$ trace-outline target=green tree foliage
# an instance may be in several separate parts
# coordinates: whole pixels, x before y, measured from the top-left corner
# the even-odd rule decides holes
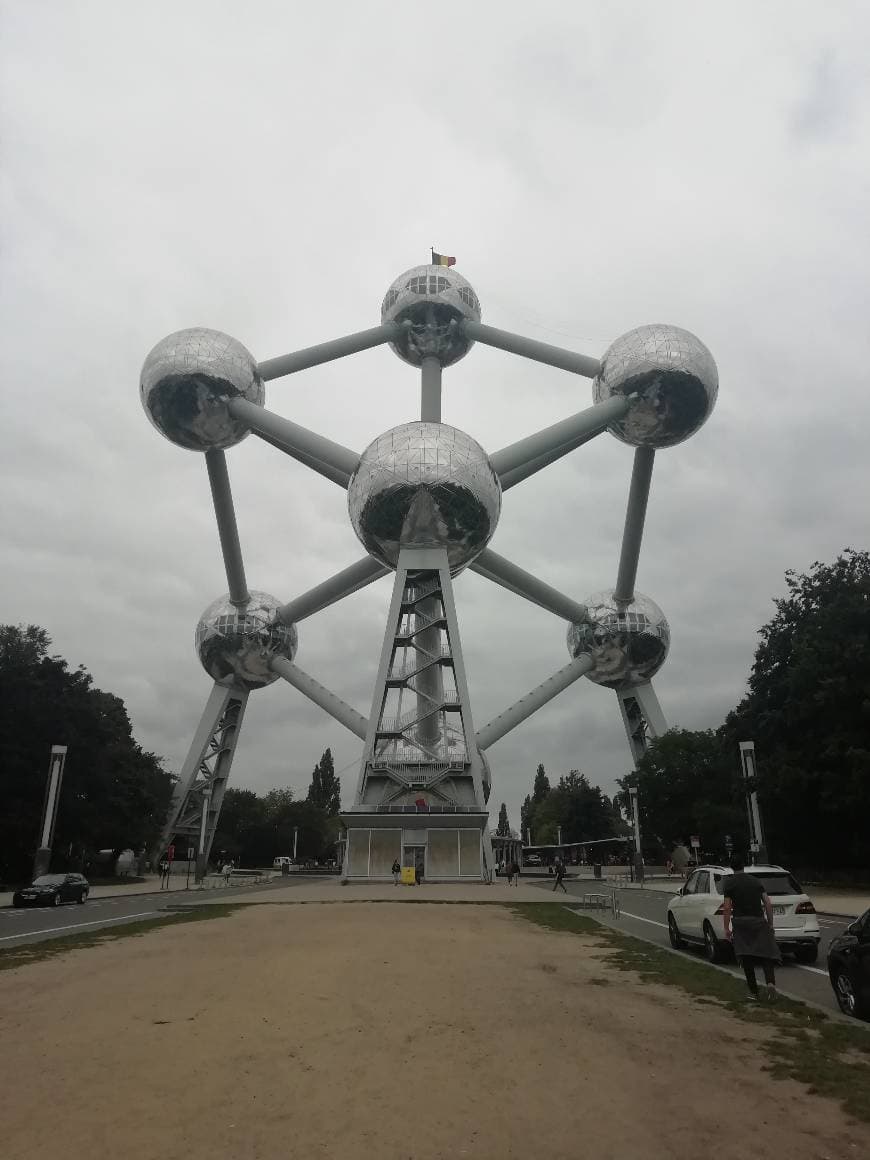
[[[527,836],[527,829],[531,830],[533,843],[543,845],[557,843],[560,826],[563,843],[619,836],[626,830],[618,810],[598,786],[591,785],[587,777],[578,770],[573,770],[561,777],[556,787],[552,789],[543,765],[538,765],[532,793],[526,797],[522,809],[523,841]]]
[[[67,744],[68,750],[55,830],[53,865],[61,868],[72,849],[71,865],[83,865],[102,849],[141,849],[155,840],[167,810],[172,788],[172,778],[155,755],[143,751],[135,741],[123,701],[96,688],[83,666],[72,672],[62,657],[50,655],[51,638],[41,627],[0,625],[0,879],[13,882],[28,877],[38,839],[51,744]]]
[[[507,810],[506,803],[502,802],[500,808],[498,822],[496,831],[496,835],[502,837],[510,837],[511,832],[510,827]]]
[[[868,857],[867,819],[870,815],[870,553],[847,548],[832,564],[814,563],[808,574],[786,573],[787,596],[775,600],[776,615],[762,628],[746,696],[727,719],[721,735],[735,756],[739,740],[755,740],[761,804],[771,856],[799,867],[866,868]]]
[[[701,837],[703,850],[720,858],[725,858],[725,835],[730,834],[736,848],[746,842],[746,822],[735,763],[720,735],[712,731],[692,731],[675,729],[652,741],[635,772],[620,780],[623,807],[629,812],[628,789],[637,785],[644,849],[655,845],[661,853],[670,853],[677,844],[687,844],[694,833]]]
[[[218,862],[231,857],[245,867],[270,866],[276,857],[292,855],[295,847],[298,861],[321,860],[335,856],[340,827],[339,819],[309,800],[296,801],[292,790],[287,787],[271,790],[262,797],[249,790],[228,789],[225,794],[218,827],[213,845],[213,859]]]
[[[340,808],[340,779],[336,777],[330,748],[324,752],[313,772],[307,799],[310,804],[323,808],[329,816],[337,816]]]

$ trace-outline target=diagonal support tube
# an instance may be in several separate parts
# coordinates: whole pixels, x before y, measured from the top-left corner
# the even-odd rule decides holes
[[[476,739],[480,749],[485,750],[503,737],[553,698],[594,667],[595,662],[589,654],[581,654],[477,732]]]
[[[620,604],[629,604],[634,597],[635,584],[655,456],[655,449],[641,445],[635,451],[616,586],[614,592],[614,601]]]
[[[282,606],[276,610],[276,617],[286,624],[294,624],[306,618],[370,584],[388,573],[389,569],[371,557],[366,556],[295,599]]]
[[[521,596],[571,623],[583,623],[588,620],[588,612],[585,606],[571,599],[490,549],[485,549],[470,566],[471,570]]]
[[[271,662],[272,670],[358,737],[364,740],[366,736],[367,722],[365,718],[341,699],[314,679],[285,657],[274,657]]]
[[[519,356],[590,378],[595,378],[600,371],[600,360],[562,348],[502,330],[471,320],[465,320],[462,325],[465,333],[468,338]]]
[[[224,450],[210,450],[205,453],[205,457],[228,584],[230,600],[236,606],[245,606],[250,599],[246,579],[225,454]]]
[[[401,328],[397,323],[389,323],[326,342],[285,355],[266,360],[258,364],[259,375],[266,381],[278,378],[395,340],[399,335]]]
[[[599,433],[626,414],[633,404],[634,396],[614,396],[609,399],[565,419],[494,453],[490,458],[493,467],[500,478],[525,469],[521,475],[511,477],[511,483],[517,482],[564,455],[586,440]]]
[[[235,397],[227,401],[227,407],[231,414],[245,422],[253,432],[289,455],[343,487],[347,488],[351,476],[359,463],[359,455],[349,449],[269,411],[243,398]]]

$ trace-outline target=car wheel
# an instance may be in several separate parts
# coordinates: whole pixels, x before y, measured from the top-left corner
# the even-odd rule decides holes
[[[798,963],[807,964],[812,964],[816,962],[818,958],[818,944],[799,946],[795,948],[795,958]]]
[[[856,1016],[857,1002],[857,997],[850,978],[844,969],[838,969],[831,977],[831,981],[840,1010],[845,1014],[854,1017]]]
[[[672,913],[668,914],[668,932],[671,945],[674,949],[685,949],[686,943],[681,935],[676,921]]]
[[[705,922],[703,930],[704,936],[704,950],[705,956],[710,963],[719,963],[723,961],[725,956],[722,944],[715,934],[712,927],[709,922]]]
[[[83,889],[80,893],[78,900],[77,900],[79,904],[83,904],[86,902],[88,895],[88,891]]]
[[[53,896],[53,904],[56,908],[61,905],[61,897],[59,892]]]

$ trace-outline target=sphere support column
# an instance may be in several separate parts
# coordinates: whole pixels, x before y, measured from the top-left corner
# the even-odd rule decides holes
[[[491,873],[492,859],[486,803],[490,778],[475,738],[446,549],[403,548],[399,555],[391,604],[374,692],[354,805],[341,816],[349,832],[343,874],[349,881],[388,879],[395,859],[421,877],[440,880],[481,880]]]

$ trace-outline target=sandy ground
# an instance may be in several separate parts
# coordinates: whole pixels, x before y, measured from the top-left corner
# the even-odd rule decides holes
[[[730,1016],[607,968],[593,939],[547,932],[498,907],[361,904],[352,905],[260,906],[223,918],[112,943],[0,974],[0,1154],[4,1160],[84,1160],[108,1155],[125,1160],[262,1160],[337,1158],[391,1160],[562,1158],[696,1160],[700,1156],[833,1160],[870,1155],[870,1128],[850,1122],[833,1102],[808,1096],[798,1083],[774,1081],[765,1073],[756,1030]]]

